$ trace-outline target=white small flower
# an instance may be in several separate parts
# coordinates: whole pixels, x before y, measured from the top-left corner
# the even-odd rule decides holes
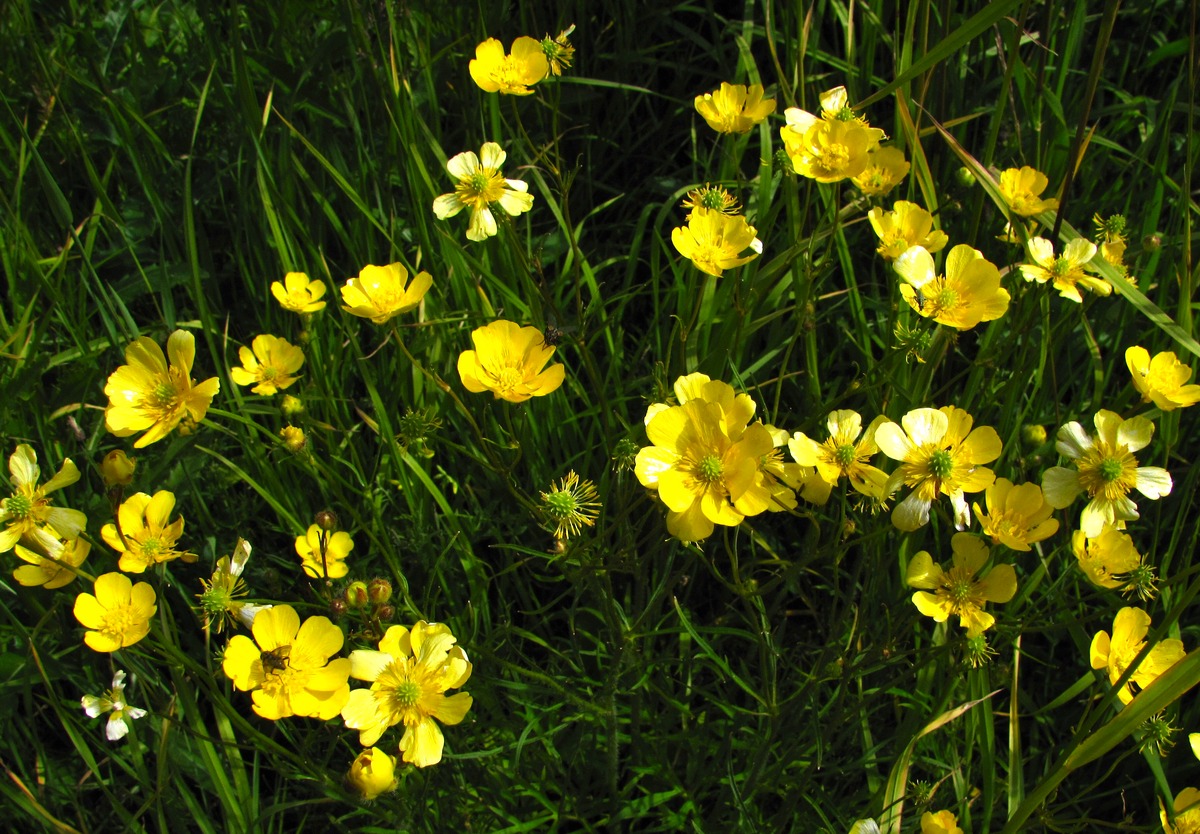
[[[111,741],[117,741],[127,735],[129,728],[126,719],[133,720],[145,717],[146,710],[130,706],[125,702],[124,691],[126,673],[122,670],[115,673],[112,683],[112,689],[102,696],[85,695],[81,699],[81,705],[89,717],[95,718],[106,712],[111,711],[106,727],[106,738]]]

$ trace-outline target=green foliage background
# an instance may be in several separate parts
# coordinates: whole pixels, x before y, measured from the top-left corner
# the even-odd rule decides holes
[[[1133,343],[1194,359],[1195,3],[1102,3],[766,2],[355,3],[11,2],[0,8],[0,249],[0,428],[7,449],[28,441],[48,472],[69,455],[86,474],[62,499],[88,513],[92,539],[111,514],[95,464],[128,443],[105,433],[103,385],[132,338],[186,328],[197,334],[197,380],[218,374],[222,389],[201,432],[142,449],[135,489],[175,491],[197,564],[171,563],[157,580],[161,617],[151,638],[115,658],[138,679],[129,700],[153,712],[114,746],[77,700],[106,688],[114,666],[82,645],[70,607],[83,582],[52,592],[5,582],[0,591],[0,793],[26,830],[372,831],[840,831],[869,816],[915,831],[920,810],[951,807],[967,831],[1156,829],[1158,801],[1200,778],[1189,750],[1139,752],[1140,725],[1087,667],[1087,645],[1125,600],[1090,586],[1072,565],[1069,508],[1061,532],[1033,554],[1013,554],[1022,588],[997,614],[991,663],[970,669],[958,628],[937,629],[911,606],[903,568],[918,549],[948,559],[949,517],[906,536],[836,492],[829,506],[756,517],[691,549],[666,538],[662,507],[612,458],[623,437],[644,445],[643,416],[679,375],[700,370],[752,393],[763,421],[816,436],[834,407],[899,418],[912,407],[955,404],[999,431],[1006,447],[996,474],[1034,482],[1057,459],[1052,444],[1022,445],[1020,429],[1139,409],[1122,357]],[[326,507],[355,538],[351,578],[389,577],[397,588],[397,622],[445,621],[475,662],[468,721],[447,730],[447,759],[432,769],[405,772],[399,792],[361,805],[340,784],[359,743],[339,722],[261,721],[228,682],[192,608],[201,580],[242,535],[256,548],[246,577],[256,597],[323,614],[344,583],[309,582],[298,569],[291,542]],[[1138,292],[1073,304],[1009,277],[1009,315],[954,338],[939,333],[923,365],[896,348],[895,325],[916,325],[864,219],[868,205],[848,186],[815,186],[778,166],[780,114],[744,138],[716,136],[695,113],[691,100],[725,81],[763,82],[783,107],[818,108],[818,93],[841,83],[914,162],[911,179],[891,196],[926,204],[955,243],[969,242],[1003,268],[1024,256],[996,239],[1005,219],[983,185],[967,186],[955,173],[1029,164],[1063,182],[1063,230],[1089,234],[1093,213],[1126,215]],[[1195,645],[1197,443],[1187,411],[1161,415],[1143,463],[1168,467],[1176,487],[1130,530],[1161,578],[1154,633]],[[564,388],[520,407],[463,391],[454,368],[471,330],[497,317],[563,329]],[[505,175],[529,182],[535,207],[482,245],[465,241],[466,217],[437,222],[429,206],[452,186],[444,160],[493,140],[509,152]],[[735,190],[765,245],[763,257],[712,282],[670,247],[685,191],[708,181]],[[526,99],[482,94],[466,71],[478,41],[553,34],[575,23],[576,66]],[[304,343],[306,362],[299,385],[312,456],[291,456],[278,444],[279,404],[230,382],[238,347],[262,332]],[[403,316],[396,336],[340,311],[336,288],[365,265],[396,262],[434,275],[422,318]],[[599,523],[559,554],[535,508],[539,492],[571,470],[596,482],[605,506]],[[267,287],[293,269],[327,283],[331,305],[306,327],[276,305]],[[1176,727],[1197,730],[1193,659],[1161,696]],[[441,425],[415,444],[408,409],[436,413]],[[84,569],[113,570],[100,543]],[[347,620],[348,648],[367,645],[361,626]],[[983,698],[926,736],[930,721]]]

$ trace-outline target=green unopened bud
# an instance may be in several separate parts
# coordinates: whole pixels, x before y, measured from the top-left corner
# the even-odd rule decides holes
[[[1158,251],[1162,245],[1162,238],[1160,234],[1154,233],[1144,236],[1142,243],[1143,252],[1152,253]]]
[[[368,587],[366,583],[360,580],[356,580],[346,587],[344,594],[346,605],[352,609],[361,609],[370,603],[370,596]]]
[[[977,181],[974,173],[967,166],[961,166],[956,170],[955,175],[956,181],[961,185],[965,187],[973,187]]]
[[[1047,439],[1047,430],[1043,425],[1029,424],[1022,426],[1021,435],[1022,442],[1031,450],[1037,449],[1046,443]]]

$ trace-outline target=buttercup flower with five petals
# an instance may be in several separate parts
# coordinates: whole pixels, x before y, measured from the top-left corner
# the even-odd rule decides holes
[[[1200,385],[1185,384],[1192,374],[1192,369],[1178,360],[1176,354],[1170,351],[1157,353],[1152,359],[1147,350],[1140,346],[1132,346],[1125,351],[1126,364],[1130,371],[1134,387],[1142,396],[1144,402],[1152,402],[1164,412],[1193,405],[1200,401]]]
[[[379,644],[379,650],[355,650],[350,656],[353,678],[372,682],[370,689],[355,689],[342,710],[345,726],[360,731],[360,744],[372,747],[388,728],[402,723],[405,729],[399,747],[403,760],[419,767],[431,766],[441,761],[444,743],[442,731],[434,719],[448,725],[460,724],[474,701],[467,691],[446,695],[448,690],[461,688],[471,676],[472,666],[448,627],[442,624],[419,621],[410,630],[402,626],[389,627]]]
[[[1009,564],[995,564],[982,579],[977,577],[989,558],[989,549],[983,541],[968,533],[959,532],[952,537],[952,567],[947,571],[934,562],[928,552],[922,551],[914,555],[908,566],[906,578],[908,586],[922,589],[913,594],[912,600],[920,612],[938,622],[945,622],[951,614],[958,616],[969,637],[975,637],[993,625],[994,617],[982,609],[986,602],[1005,603],[1012,599],[1017,589],[1015,569]]]
[[[317,524],[311,524],[305,535],[296,537],[294,545],[296,552],[300,556],[305,574],[312,578],[340,579],[348,574],[348,567],[344,562],[355,545],[351,537],[346,531],[326,532]]]
[[[993,542],[1020,551],[1031,551],[1030,545],[1048,538],[1059,529],[1059,520],[1051,518],[1054,508],[1045,502],[1041,489],[1037,484],[1025,483],[1015,486],[1006,478],[998,478],[985,492],[989,515],[985,514],[976,501],[973,506],[986,535],[991,536]]]
[[[123,573],[111,572],[99,576],[94,583],[94,594],[82,593],[77,596],[73,611],[75,618],[88,630],[84,636],[84,643],[96,652],[111,652],[135,644],[149,633],[151,619],[157,610],[155,592],[148,583],[140,582],[135,585]]]
[[[936,253],[947,245],[949,239],[945,232],[933,229],[933,216],[917,204],[906,201],[896,201],[892,211],[886,211],[879,206],[868,211],[868,220],[881,242],[876,251],[887,260],[894,260],[913,246],[921,246],[929,253]]]
[[[1189,786],[1176,795],[1173,805],[1174,812],[1172,816],[1168,814],[1160,798],[1160,820],[1163,827],[1164,834],[1200,834],[1200,790]]]
[[[1136,505],[1127,495],[1134,488],[1150,499],[1158,499],[1172,492],[1171,475],[1162,467],[1140,467],[1134,453],[1146,447],[1153,437],[1154,425],[1143,416],[1125,420],[1109,410],[1099,410],[1095,416],[1096,438],[1091,437],[1079,423],[1073,421],[1061,427],[1057,435],[1056,450],[1062,455],[1076,462],[1076,471],[1058,465],[1049,469],[1043,475],[1042,487],[1046,502],[1058,509],[1068,507],[1080,492],[1085,492],[1091,500],[1081,513],[1079,526],[1090,539],[1098,536],[1105,524],[1123,526],[1124,522],[1139,518]]]
[[[793,458],[802,466],[815,466],[818,479],[805,490],[804,498],[825,505],[833,488],[841,477],[845,477],[857,492],[874,499],[884,498],[888,475],[868,462],[879,450],[875,440],[875,433],[879,425],[888,421],[882,415],[874,419],[864,434],[860,414],[851,410],[835,410],[827,417],[828,439],[819,444],[802,432],[796,432],[788,444]]]
[[[1033,264],[1023,264],[1018,267],[1025,280],[1043,283],[1050,281],[1062,297],[1081,303],[1083,299],[1079,290],[1081,286],[1099,295],[1108,296],[1112,291],[1112,285],[1102,278],[1087,274],[1085,270],[1097,251],[1096,245],[1083,238],[1075,238],[1067,244],[1061,256],[1055,257],[1053,244],[1044,238],[1036,237],[1029,241],[1028,248]]]
[[[994,482],[994,472],[983,465],[999,457],[1002,447],[998,434],[992,427],[979,427],[972,430],[973,418],[965,411],[948,405],[939,409],[921,408],[910,411],[902,419],[902,427],[889,421],[877,427],[875,438],[879,448],[889,457],[902,463],[889,478],[886,491],[891,494],[902,484],[912,487],[912,492],[894,508],[891,518],[896,528],[906,531],[916,530],[928,522],[931,503],[940,495],[947,495],[954,509],[955,525],[961,529],[969,523],[970,512],[963,493],[983,491]]]
[[[869,159],[868,152],[874,146],[872,129],[863,128],[850,121],[820,119],[804,127],[806,120],[795,121],[797,113],[811,115],[790,107],[785,113],[789,123],[781,129],[781,138],[796,173],[823,183],[830,183],[859,176],[866,169]]]
[[[527,36],[520,36],[513,42],[510,54],[506,55],[502,43],[494,38],[489,38],[476,47],[476,57],[469,62],[469,73],[477,85],[486,92],[493,93],[497,92],[516,95],[529,95],[533,92],[529,87],[544,79],[550,71],[550,65],[541,42]]]
[[[737,215],[732,216],[699,207],[693,207],[686,226],[673,229],[671,239],[675,249],[703,272],[720,278],[724,270],[742,265],[757,257],[762,252],[762,243],[756,236],[756,229],[749,225],[743,216]],[[747,255],[740,255],[746,248],[752,252]]]
[[[146,715],[146,710],[129,706],[125,699],[124,691],[126,674],[122,669],[115,673],[110,690],[102,696],[83,695],[81,699],[81,706],[89,717],[94,718],[106,712],[110,713],[106,726],[106,738],[110,741],[118,741],[129,733],[128,721],[139,719]]]
[[[457,181],[454,192],[438,196],[433,203],[433,211],[440,220],[454,216],[467,207],[471,210],[467,239],[478,242],[497,234],[498,228],[491,206],[495,203],[509,215],[516,216],[531,209],[534,197],[527,193],[528,185],[523,181],[504,178],[500,169],[506,159],[506,154],[496,142],[486,142],[477,156],[472,150],[461,153],[447,161],[447,170]]]
[[[1018,168],[1009,168],[1001,173],[999,181],[999,190],[1012,211],[1018,215],[1028,217],[1047,211],[1056,211],[1060,203],[1055,198],[1043,199],[1039,196],[1049,183],[1046,175],[1029,166]]]
[[[303,272],[290,272],[286,274],[283,282],[276,281],[271,284],[270,289],[273,295],[284,310],[301,314],[315,313],[325,308],[326,302],[322,300],[326,292],[326,286],[322,281],[312,280]]]
[[[882,196],[888,193],[906,177],[911,169],[911,165],[906,159],[902,150],[894,147],[879,147],[869,152],[866,168],[853,178],[853,182],[865,196],[872,197]]]
[[[304,355],[300,348],[279,337],[269,334],[259,334],[253,341],[251,347],[242,346],[238,352],[243,366],[230,368],[231,377],[237,385],[254,385],[253,393],[269,396],[294,384],[298,378],[296,374],[304,362]]]
[[[73,539],[79,536],[86,524],[86,515],[81,511],[51,506],[49,494],[79,480],[79,470],[69,458],[64,459],[58,472],[46,483],[39,486],[40,472],[35,451],[28,444],[19,444],[9,459],[9,466],[12,494],[0,501],[0,523],[7,525],[0,532],[0,553],[7,552],[23,539],[29,544],[38,544],[49,553],[59,549],[59,537]]]
[[[865,131],[868,141],[868,150],[874,150],[885,136],[883,130],[870,127],[868,120],[854,111],[849,105],[848,93],[844,86],[838,86],[822,93],[819,98],[821,109],[820,114],[816,115],[797,108],[790,108],[785,111],[785,117],[791,130],[798,134],[803,134],[812,127],[822,122],[840,122]]]
[[[739,85],[722,82],[720,89],[696,97],[694,102],[695,108],[712,129],[720,133],[745,133],[775,112],[777,102],[773,99],[763,99],[764,89],[761,84]]]
[[[354,316],[368,318],[376,325],[384,324],[394,317],[415,309],[421,302],[432,284],[432,278],[428,272],[419,272],[410,283],[408,270],[399,262],[384,266],[366,265],[356,278],[350,278],[340,291],[344,303],[342,309]]]
[[[963,829],[958,826],[956,815],[947,809],[935,812],[925,812],[921,819],[921,834],[963,834]]]
[[[895,271],[907,282],[900,285],[901,296],[922,316],[959,330],[967,330],[984,321],[993,321],[1003,316],[1009,307],[1010,295],[1001,285],[999,270],[978,251],[964,243],[951,248],[946,260],[944,276],[937,276],[931,254],[921,246],[913,246],[894,261]]]
[[[165,437],[186,419],[189,426],[202,420],[219,388],[219,378],[212,377],[197,385],[190,376],[195,356],[195,337],[187,331],[175,330],[168,339],[169,364],[157,342],[147,337],[140,337],[130,344],[125,351],[126,365],[119,367],[108,379],[105,390],[110,401],[105,411],[106,426],[113,435],[125,437],[140,431],[146,431],[134,444],[134,448],[142,448]]]
[[[532,326],[521,327],[514,322],[498,320],[472,331],[471,338],[476,349],[462,352],[457,363],[458,372],[465,388],[472,393],[491,391],[495,397],[516,403],[524,402],[532,397],[549,395],[560,387],[566,375],[563,364],[546,365],[557,349],[546,344],[542,331]]]
[[[651,445],[640,450],[636,458],[635,473],[643,485],[656,490],[668,509],[667,528],[670,534],[685,542],[703,540],[713,533],[714,525],[735,526],[746,516],[763,512],[771,502],[771,491],[758,477],[760,460],[775,448],[773,437],[759,421],[747,426],[731,426],[726,423],[726,412],[720,403],[699,399],[690,399],[680,405],[660,410],[648,421],[646,429]]]
[[[1150,629],[1151,618],[1144,610],[1126,606],[1120,610],[1114,619],[1112,635],[1102,630],[1095,635],[1090,646],[1090,662],[1093,669],[1106,670],[1110,683],[1115,685],[1146,645],[1145,638]],[[1168,638],[1154,645],[1119,691],[1118,696],[1124,705],[1130,703],[1135,695],[1133,687],[1144,688],[1184,657],[1185,653],[1181,640]]]
[[[185,551],[176,550],[175,546],[183,532],[184,520],[181,516],[170,522],[169,517],[177,498],[169,491],[161,490],[152,497],[144,493],[136,493],[124,501],[118,509],[117,518],[119,524],[109,523],[101,529],[101,536],[108,545],[120,554],[119,569],[127,573],[141,573],[157,564],[184,557],[186,561],[194,561],[195,557]]]
[[[350,659],[333,657],[342,649],[344,638],[342,631],[325,616],[310,617],[302,623],[291,605],[277,605],[256,615],[252,626],[253,640],[244,635],[235,635],[229,642],[224,652],[223,670],[239,690],[252,692],[253,710],[261,717],[274,720],[295,715],[327,720],[338,715],[349,697]]]

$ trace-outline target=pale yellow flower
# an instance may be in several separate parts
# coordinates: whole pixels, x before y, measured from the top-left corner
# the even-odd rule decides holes
[[[448,626],[420,621],[410,629],[400,626],[389,627],[379,644],[379,650],[354,650],[350,656],[352,677],[373,683],[370,689],[355,689],[341,712],[345,725],[360,732],[360,744],[373,747],[387,728],[403,723],[405,730],[399,746],[403,760],[419,767],[431,766],[441,761],[444,743],[443,733],[435,721],[454,726],[464,719],[474,700],[466,691],[447,696],[447,690],[461,688],[471,676],[472,666]]]
[[[106,712],[110,713],[106,726],[106,738],[110,741],[118,741],[129,733],[128,721],[139,719],[146,715],[146,710],[128,705],[124,695],[126,672],[120,669],[114,675],[111,689],[102,696],[84,695],[81,699],[81,705],[88,717],[95,718]]]
[[[1097,250],[1096,245],[1082,238],[1075,238],[1067,244],[1061,256],[1055,257],[1053,244],[1044,238],[1036,237],[1029,241],[1028,248],[1033,264],[1023,264],[1018,267],[1025,280],[1043,283],[1050,281],[1062,297],[1081,303],[1083,299],[1078,287],[1083,287],[1099,295],[1108,296],[1112,291],[1112,285],[1102,278],[1085,273]]]
[[[290,272],[286,274],[283,283],[276,281],[270,285],[271,292],[284,310],[300,314],[313,313],[324,309],[326,302],[322,299],[326,292],[326,286],[322,281],[309,279],[304,272]]]
[[[471,210],[467,239],[478,242],[497,234],[498,228],[491,206],[495,203],[510,216],[516,216],[531,209],[534,197],[527,193],[528,185],[523,181],[505,178],[500,170],[506,159],[506,154],[496,142],[483,143],[478,157],[472,150],[461,153],[447,161],[447,170],[457,182],[454,192],[441,195],[433,202],[433,211],[439,219],[453,217],[467,207]]]
[[[694,103],[696,110],[706,121],[711,128],[720,133],[745,133],[775,112],[777,102],[773,99],[763,99],[764,88],[761,84],[739,85],[722,82],[720,89],[696,97]]]
[[[13,572],[13,578],[23,586],[41,586],[48,590],[65,586],[74,580],[77,574],[74,569],[82,565],[90,551],[91,544],[82,538],[77,538],[61,543],[60,548],[50,551],[50,556],[43,556],[17,544],[14,549],[15,554],[27,564],[17,567]]]

